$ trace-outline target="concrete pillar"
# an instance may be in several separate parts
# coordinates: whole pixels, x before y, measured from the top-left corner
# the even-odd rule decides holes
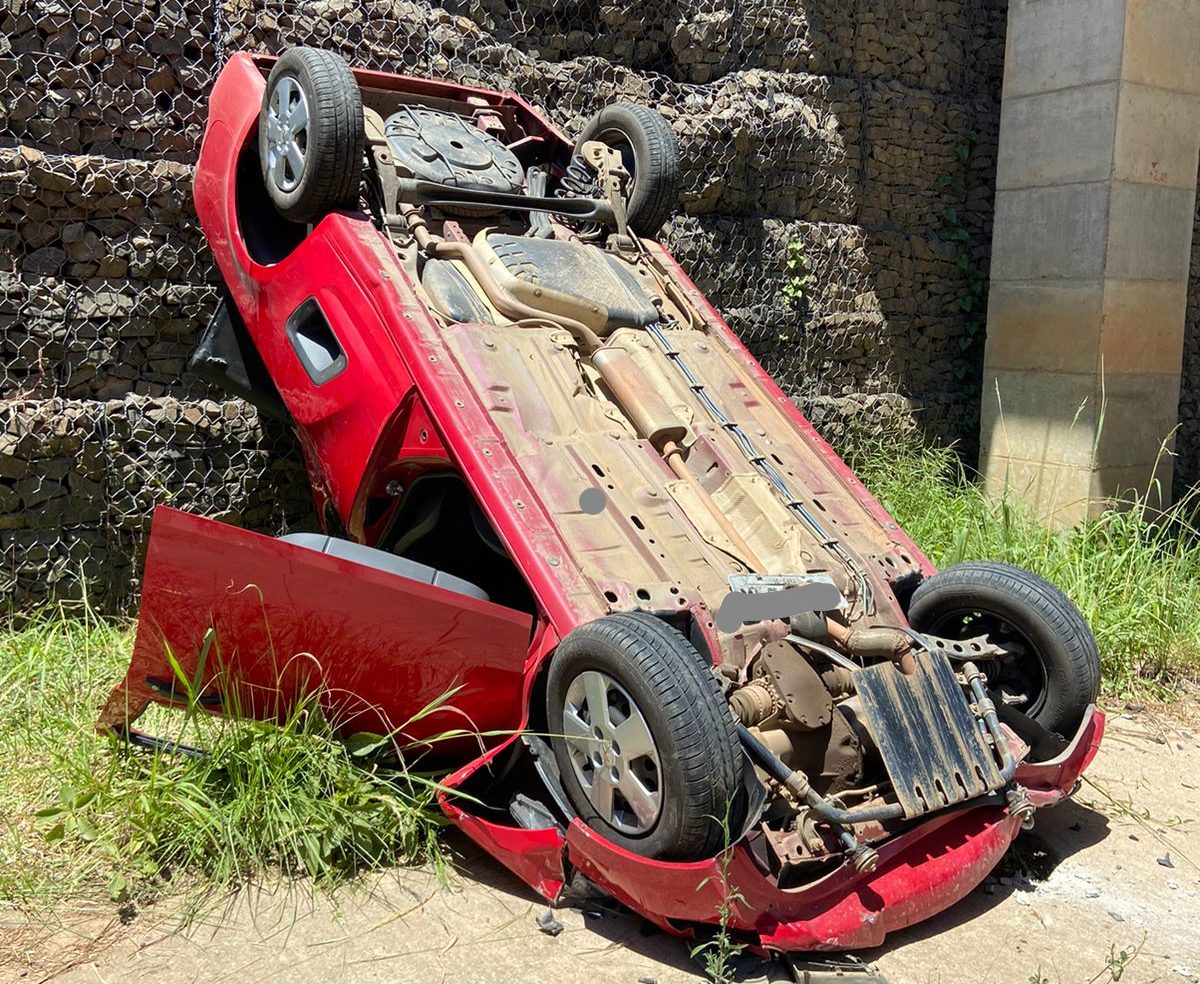
[[[981,467],[989,491],[1022,497],[1050,521],[1073,522],[1134,491],[1169,496],[1172,463],[1162,447],[1170,444],[1176,423],[1200,133],[1200,2],[1196,0],[1011,0],[1001,116],[981,426]]]

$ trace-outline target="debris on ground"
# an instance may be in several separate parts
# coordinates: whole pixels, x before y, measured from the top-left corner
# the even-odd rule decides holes
[[[563,924],[557,919],[552,909],[548,908],[536,918],[536,924],[539,930],[544,933],[553,937],[558,935],[563,932],[564,928]]]

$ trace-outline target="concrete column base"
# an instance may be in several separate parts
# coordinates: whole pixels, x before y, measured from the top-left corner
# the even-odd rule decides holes
[[[1185,0],[1013,0],[1010,9],[1000,138],[981,429],[981,468],[990,494],[1020,497],[1050,522],[1069,523],[1139,496],[1161,507],[1169,501],[1173,438],[1177,415],[1200,130],[1200,4]]]

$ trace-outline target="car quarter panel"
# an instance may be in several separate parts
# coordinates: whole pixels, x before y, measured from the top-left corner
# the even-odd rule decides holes
[[[364,295],[373,290],[394,289],[380,277],[377,265],[357,263],[358,225],[369,224],[365,216],[354,213],[330,213],[285,257],[273,264],[258,263],[251,255],[239,224],[237,159],[253,150],[264,80],[258,67],[246,54],[233,57],[214,89],[210,117],[196,173],[195,194],[197,211],[226,283],[259,352],[294,421],[319,484],[336,505],[342,524],[358,534],[361,518],[357,511],[364,482],[383,433],[412,388],[412,378],[394,339]],[[306,302],[314,302],[345,357],[345,367],[324,381],[312,378],[286,325]]]

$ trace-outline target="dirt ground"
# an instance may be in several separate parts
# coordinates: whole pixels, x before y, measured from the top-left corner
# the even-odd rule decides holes
[[[317,901],[282,892],[245,898],[201,927],[180,935],[167,908],[139,912],[124,925],[105,905],[68,914],[68,928],[54,932],[0,909],[1,978],[69,984],[266,982],[520,982],[524,984],[679,984],[704,980],[685,943],[648,928],[629,914],[557,912],[565,931],[552,938],[534,924],[546,906],[495,863],[456,840],[462,870],[443,886],[429,870],[403,870],[379,876],[334,900]],[[1109,734],[1077,800],[1039,814],[1035,830],[1023,834],[999,871],[961,903],[931,921],[897,934],[881,949],[866,954],[893,984],[938,984],[967,981],[999,984],[1087,984],[1200,981],[1200,730],[1157,713],[1110,714]],[[746,966],[743,979],[789,980],[781,969]],[[1123,949],[1138,953],[1114,974],[1107,963]]]

